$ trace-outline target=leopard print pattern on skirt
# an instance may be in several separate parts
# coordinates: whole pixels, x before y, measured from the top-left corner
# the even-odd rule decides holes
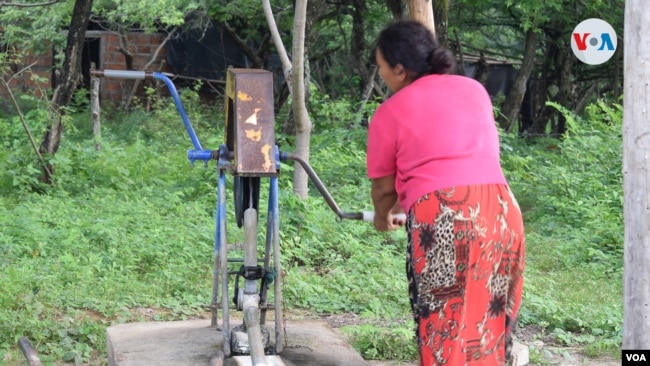
[[[506,185],[479,185],[466,187],[453,187],[433,192],[420,198],[409,212],[407,223],[409,243],[407,251],[407,274],[409,281],[409,292],[420,353],[420,366],[449,365],[504,365],[509,356],[512,345],[512,334],[521,301],[525,255],[524,229],[519,206]]]

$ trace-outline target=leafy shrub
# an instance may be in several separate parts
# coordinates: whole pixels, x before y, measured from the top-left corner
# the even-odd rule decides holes
[[[502,152],[504,170],[525,214],[528,253],[524,299],[520,320],[522,324],[540,324],[556,334],[558,339],[566,343],[591,342],[586,335],[595,337],[594,343],[620,343],[622,311],[622,284],[619,279],[622,273],[623,235],[622,144],[621,128],[622,122],[622,107],[616,104],[608,105],[601,101],[589,106],[585,115],[579,118],[556,104],[567,120],[568,133],[560,139],[521,140],[513,136],[503,136],[511,151]]]
[[[45,362],[66,361],[80,363],[105,356],[104,328],[112,324],[144,320],[138,308],[154,308],[155,319],[170,320],[203,315],[211,299],[216,173],[214,166],[190,168],[184,153],[191,146],[174,106],[161,99],[152,113],[138,107],[129,116],[107,111],[113,118],[103,120],[103,148],[96,152],[86,113],[72,115],[58,154],[56,184],[41,192],[31,189],[39,172],[20,127],[11,116],[1,116],[0,148],[0,277],[4,278],[0,298],[0,355],[15,351],[15,340],[23,335],[34,341]],[[540,325],[560,342],[593,344],[593,349],[620,343],[622,285],[619,280],[622,260],[622,193],[620,169],[620,106],[599,103],[589,107],[584,117],[570,116],[569,133],[561,139],[526,140],[502,133],[502,160],[507,177],[525,213],[528,253],[525,287],[520,323]],[[284,276],[284,308],[329,313],[356,312],[365,322],[344,330],[365,358],[415,359],[412,325],[403,323],[410,315],[404,269],[406,237],[405,232],[378,233],[367,223],[339,220],[312,186],[308,200],[299,200],[290,193],[292,164],[283,164],[280,177],[281,241]],[[312,165],[343,211],[370,210],[370,183],[365,174],[366,129],[349,123],[355,116],[347,102],[323,100],[312,139]],[[186,92],[186,107],[205,148],[216,148],[223,138],[220,107],[202,107],[191,91]],[[42,111],[33,111],[27,119],[35,131],[42,127]],[[228,225],[229,242],[240,240],[241,232]],[[229,213],[234,211],[228,194]],[[259,212],[262,223],[266,212]],[[263,188],[261,203],[267,194]]]
[[[389,327],[379,327],[367,324],[356,327],[343,327],[342,332],[352,339],[352,344],[361,354],[364,358],[373,360],[382,359],[401,361],[411,361],[418,358],[417,344],[415,338],[414,326],[397,325],[393,325]]]

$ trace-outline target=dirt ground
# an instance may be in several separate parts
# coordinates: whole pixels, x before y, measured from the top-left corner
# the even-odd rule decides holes
[[[599,366],[618,366],[622,363],[620,358],[615,358],[610,355],[605,355],[594,358],[586,355],[583,347],[568,347],[559,345],[543,332],[540,328],[533,326],[529,326],[518,330],[516,336],[517,341],[529,347],[529,351],[532,359],[533,353],[539,355],[530,361],[539,361],[528,363],[532,366],[543,365],[574,366],[582,365]]]
[[[555,343],[537,327],[525,327],[517,331],[516,341],[529,347],[529,351],[531,355],[531,362],[527,365],[534,366],[576,366],[580,365],[599,366],[620,366],[621,360],[608,355],[602,356],[595,358],[590,357],[585,354],[582,347],[564,347]],[[334,329],[347,325],[354,325],[363,323],[360,318],[354,314],[322,316],[321,319],[325,320]],[[410,363],[390,361],[369,360],[371,366],[418,366],[416,361]]]
[[[600,366],[617,366],[621,364],[620,358],[609,355],[593,358],[586,355],[582,347],[564,347],[557,344],[540,329],[536,327],[525,327],[517,331],[516,340],[529,348],[531,359],[530,366],[577,366],[581,365]],[[325,322],[344,339],[345,335],[337,329],[347,325],[358,325],[364,322],[355,314],[348,314],[316,316],[307,312],[291,312],[284,315],[289,319],[319,319]],[[371,366],[418,366],[416,361],[410,362],[400,362],[388,360],[367,360]],[[156,312],[150,309],[140,309],[141,315],[148,320],[152,320]],[[24,359],[17,360],[0,360],[0,364],[7,365],[24,365]],[[86,365],[106,365],[105,360],[95,359]],[[66,365],[63,363],[57,363],[54,365]]]

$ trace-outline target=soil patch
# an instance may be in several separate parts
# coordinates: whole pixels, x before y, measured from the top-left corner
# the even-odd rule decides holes
[[[591,357],[586,354],[583,347],[569,347],[563,346],[553,341],[552,337],[545,332],[541,327],[535,326],[525,326],[516,331],[516,341],[528,346],[531,357],[531,362],[527,365],[534,366],[550,365],[565,366],[576,366],[580,365],[601,366],[618,366],[622,363],[620,359],[607,355],[596,357]],[[349,325],[369,324],[370,322],[360,319],[358,315],[350,313],[350,314],[321,315],[320,318],[325,321],[334,329]],[[417,362],[409,363],[390,361],[369,360],[371,366],[417,366]],[[381,322],[372,322],[372,324],[381,325]]]

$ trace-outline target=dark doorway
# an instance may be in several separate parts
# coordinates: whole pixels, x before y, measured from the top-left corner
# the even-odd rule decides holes
[[[83,51],[82,60],[81,70],[82,74],[82,83],[81,87],[85,89],[90,90],[91,84],[90,71],[91,67],[91,63],[94,63],[96,69],[101,69],[100,54],[101,38],[97,37],[98,38],[86,38]]]

